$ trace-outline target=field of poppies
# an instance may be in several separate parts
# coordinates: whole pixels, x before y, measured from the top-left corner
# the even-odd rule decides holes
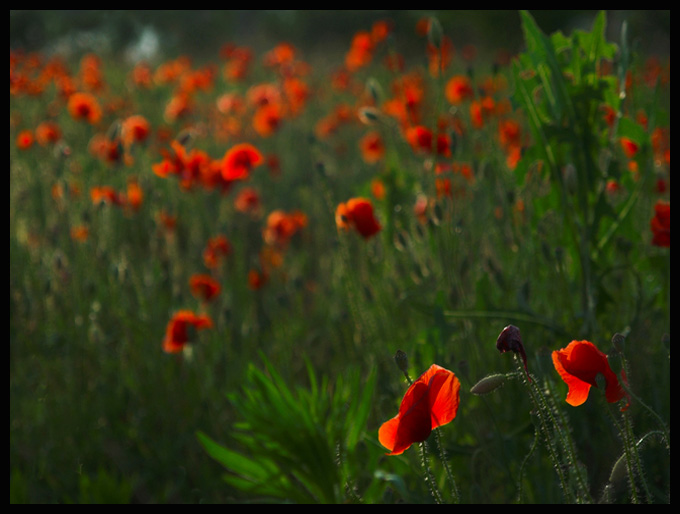
[[[522,50],[489,49],[457,40],[438,16],[423,16],[411,27],[380,16],[347,38],[336,54],[274,40],[259,49],[225,36],[216,55],[132,61],[93,50],[67,55],[10,47],[10,503],[670,503],[670,55],[647,55],[631,41],[625,21],[615,41],[607,36],[607,12],[596,13],[586,29],[546,33],[529,11],[519,12]],[[405,32],[417,44],[401,45]]]

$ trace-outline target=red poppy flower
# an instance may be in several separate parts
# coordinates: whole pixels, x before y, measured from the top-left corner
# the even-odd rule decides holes
[[[189,283],[192,294],[203,301],[211,301],[221,292],[221,286],[212,276],[205,274],[195,274],[190,277]]]
[[[266,243],[281,248],[286,247],[293,236],[301,229],[307,225],[307,216],[300,211],[295,210],[288,213],[278,209],[271,212],[268,216],[266,222],[266,226],[263,231],[263,238]]]
[[[459,404],[460,383],[454,373],[440,366],[434,364],[411,385],[402,399],[398,415],[382,424],[378,434],[380,443],[391,452],[387,455],[397,455],[402,453],[414,443],[426,440],[434,429],[449,423],[455,418]]]
[[[474,91],[467,76],[461,75],[457,75],[450,78],[445,87],[445,96],[450,103],[454,105],[458,105],[466,100],[474,97]]]
[[[174,314],[172,318],[167,325],[165,337],[163,341],[163,348],[166,353],[177,353],[182,351],[185,345],[190,342],[189,331],[190,327],[199,330],[206,328],[211,328],[213,325],[212,319],[206,315],[198,315],[191,311],[187,310],[181,310]]]
[[[51,121],[44,121],[37,126],[35,132],[36,141],[41,145],[45,146],[49,144],[57,142],[61,137],[61,131],[59,127],[55,122]]]
[[[369,199],[363,198],[353,198],[345,203],[339,204],[336,210],[336,221],[337,227],[347,230],[353,226],[365,239],[369,239],[381,230],[381,226],[375,217],[372,203]]]
[[[666,202],[662,200],[658,200],[655,205],[655,214],[650,223],[650,227],[653,234],[652,245],[670,248],[670,202]]]
[[[28,130],[22,130],[18,135],[16,141],[16,146],[21,150],[26,150],[30,148],[33,144],[35,139],[32,131]]]
[[[242,179],[246,179],[249,175],[251,170],[264,162],[264,156],[254,146],[248,143],[242,143],[236,145],[227,151],[222,161],[222,165],[221,169],[222,175],[225,180],[230,181]]]
[[[621,137],[620,142],[621,146],[626,156],[631,159],[634,158],[640,146],[634,141],[626,137]]]
[[[360,151],[365,162],[372,164],[381,160],[385,154],[385,145],[379,133],[372,131],[364,135],[359,142]]]
[[[405,136],[410,146],[417,152],[431,152],[433,148],[433,136],[431,131],[426,127],[418,125],[407,128]]]
[[[203,253],[203,257],[205,266],[212,269],[217,267],[220,263],[221,259],[231,254],[232,248],[231,244],[227,238],[223,235],[217,235],[209,240]]]
[[[102,116],[102,110],[96,98],[92,95],[88,93],[74,93],[69,97],[68,104],[68,110],[73,119],[86,121],[92,124],[95,124],[99,122]]]
[[[614,403],[620,400],[626,395],[616,375],[612,370],[608,362],[606,354],[602,353],[592,342],[585,341],[572,341],[566,348],[552,352],[552,359],[556,370],[569,388],[566,399],[567,403],[573,406],[579,406],[587,400],[591,386],[598,387],[598,375],[604,379],[606,400],[610,403]]]

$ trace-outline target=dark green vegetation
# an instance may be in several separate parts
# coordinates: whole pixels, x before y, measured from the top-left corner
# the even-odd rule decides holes
[[[367,62],[349,74],[351,86],[342,90],[334,80],[354,34],[347,32],[343,51],[320,56],[310,37],[296,42],[295,60],[310,65],[301,77],[310,90],[296,116],[284,116],[271,135],[254,132],[249,111],[228,123],[216,100],[228,92],[245,99],[254,85],[283,83],[284,69],[263,66],[263,53],[255,53],[248,75],[239,81],[222,73],[228,61],[223,55],[181,68],[184,78],[208,69],[209,87],[192,90],[193,110],[185,116],[168,117],[166,108],[177,92],[179,79],[144,88],[131,82],[131,64],[111,57],[100,61],[104,86],[94,94],[105,108],[98,124],[74,120],[61,93],[62,81],[30,89],[50,58],[11,52],[10,109],[10,503],[178,503],[260,501],[394,503],[433,502],[417,447],[389,458],[377,440],[378,426],[395,414],[407,385],[393,358],[398,349],[407,353],[412,378],[436,363],[456,373],[462,384],[458,416],[428,440],[428,463],[445,500],[467,503],[670,502],[670,247],[655,245],[650,225],[658,201],[670,203],[670,59],[635,51],[625,25],[614,37],[607,33],[605,13],[592,14],[587,30],[548,32],[527,13],[514,13],[521,44],[512,61],[494,60],[495,52],[480,46],[477,58],[463,57],[461,41],[450,64],[433,67],[426,47],[445,48],[447,16],[438,17],[426,35],[414,37],[414,27],[395,24],[391,36],[376,47]],[[262,164],[226,194],[201,187],[183,190],[175,176],[162,177],[152,171],[171,148],[164,132],[217,161],[236,143],[245,141],[278,158],[279,169]],[[586,404],[573,408],[564,402],[568,390],[553,367],[552,352],[586,338],[607,354],[616,373],[625,367],[631,402],[624,414],[594,387]],[[411,103],[421,125],[450,136],[449,155],[416,151],[387,105],[404,77],[415,80],[422,95]],[[250,287],[249,271],[260,269],[267,215],[276,210],[304,212],[306,223],[280,252],[282,262],[259,290]],[[337,228],[336,206],[358,196],[371,198],[383,230],[370,239]],[[194,333],[184,353],[163,352],[166,327],[174,312],[185,309],[208,313],[214,326]],[[97,135],[116,142],[124,118],[141,114],[152,128],[148,139],[117,154],[92,152]],[[520,328],[534,385],[525,383],[515,355],[498,353],[496,338],[509,323]],[[145,194],[139,207],[91,201],[92,188],[107,186],[130,195],[131,178]],[[58,143],[20,148],[19,135],[50,118],[62,129]],[[190,276],[207,272],[219,278],[223,290],[213,302],[201,302],[189,289]],[[224,233],[234,250],[217,268],[208,268],[202,256],[207,240]],[[362,136],[376,130],[386,149],[378,162],[368,162],[358,146]],[[251,216],[236,209],[234,199],[248,185],[260,193],[261,211]],[[471,80],[473,94],[455,105],[446,94],[449,78],[460,75]],[[506,374],[503,387],[481,397],[469,392],[480,378]],[[352,117],[327,132],[319,126],[347,105]],[[75,58],[66,72],[83,89],[81,62]],[[388,69],[385,57],[409,54],[403,69]],[[518,148],[503,127],[508,120],[518,124]],[[366,105],[375,108],[371,124],[360,122],[357,115]],[[160,213],[176,215],[175,230],[165,228]],[[440,448],[457,487],[451,490]],[[470,108],[489,97],[494,108]],[[89,229],[86,239],[73,236],[79,226]],[[437,174],[435,164],[461,166]],[[414,209],[424,198],[428,205],[420,217]],[[372,189],[376,178],[384,187],[384,197]],[[469,165],[473,179],[455,171]],[[401,43],[400,33],[408,33],[408,52]],[[175,58],[152,64],[154,72]],[[217,49],[231,37],[210,43]]]

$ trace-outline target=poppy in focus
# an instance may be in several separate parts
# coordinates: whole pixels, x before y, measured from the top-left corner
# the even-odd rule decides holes
[[[557,372],[569,388],[566,399],[567,403],[573,406],[582,405],[587,399],[591,386],[598,387],[598,374],[604,379],[606,400],[610,403],[615,403],[624,397],[625,393],[616,375],[611,369],[606,355],[602,352],[591,342],[585,341],[573,341],[564,349],[553,351],[552,356],[553,363]]]
[[[381,444],[391,452],[387,455],[400,455],[414,443],[425,441],[433,430],[450,422],[456,417],[459,403],[460,382],[454,373],[438,365],[434,364],[411,385],[404,396],[397,415],[381,425],[378,436]]]
[[[212,319],[206,315],[198,315],[191,311],[187,310],[181,310],[173,315],[166,328],[166,333],[163,342],[163,348],[166,353],[177,353],[182,351],[185,345],[190,342],[189,332],[190,328],[198,330],[213,327]]]
[[[364,239],[369,239],[381,230],[382,227],[375,217],[372,203],[369,199],[363,198],[353,198],[345,203],[340,203],[336,209],[336,223],[338,227],[347,230],[353,226]]]

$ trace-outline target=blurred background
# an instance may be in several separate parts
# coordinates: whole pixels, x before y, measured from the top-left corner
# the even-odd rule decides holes
[[[353,32],[368,29],[375,20],[384,19],[392,21],[400,50],[407,54],[411,40],[416,41],[415,24],[422,17],[436,16],[455,45],[474,44],[481,52],[502,49],[514,53],[522,49],[522,37],[518,11],[512,10],[133,10],[10,10],[10,48],[67,54],[94,51],[104,56],[109,52],[136,60],[143,59],[151,61],[188,55],[199,61],[214,59],[218,54],[220,46],[227,42],[249,45],[258,50],[279,41],[286,41],[322,58],[324,53],[346,50]],[[631,41],[645,54],[670,55],[670,10],[613,10],[607,12],[608,40],[619,43],[622,23],[627,21]],[[561,29],[567,35],[574,29],[590,29],[597,10],[531,10],[532,14],[543,31],[548,34]],[[422,44],[415,46],[420,53]]]

